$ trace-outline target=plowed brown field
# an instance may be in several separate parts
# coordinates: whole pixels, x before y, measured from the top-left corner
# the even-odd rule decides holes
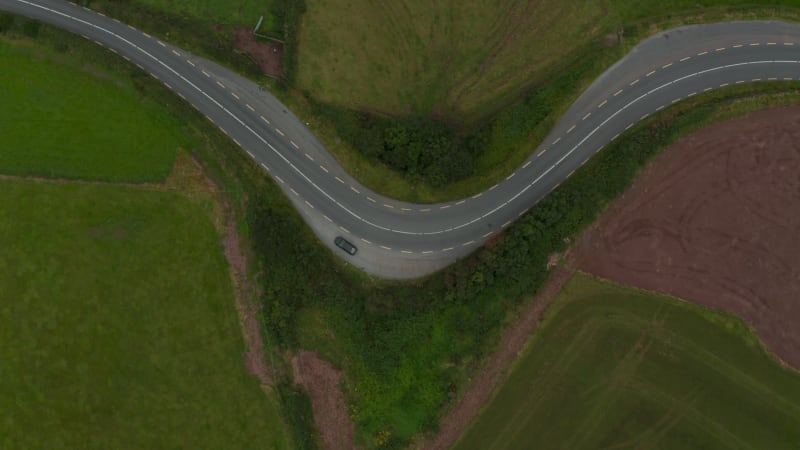
[[[756,112],[737,119],[707,127],[681,140],[657,157],[642,173],[624,196],[583,236],[574,256],[578,268],[619,283],[670,294],[690,301],[735,313],[752,325],[771,350],[793,367],[800,368],[800,106]]]

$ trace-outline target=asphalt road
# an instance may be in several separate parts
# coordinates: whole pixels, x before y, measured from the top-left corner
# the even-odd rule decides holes
[[[367,190],[343,170],[306,125],[260,86],[214,63],[191,54],[125,24],[68,2],[57,0],[0,0],[0,9],[27,16],[84,36],[138,65],[191,104],[227,134],[276,181],[320,239],[342,258],[374,275],[391,278],[411,278],[428,274],[465,256],[519,217],[619,134],[647,116],[693,95],[742,83],[800,79],[800,26],[779,22],[735,22],[684,27],[657,34],[636,47],[628,55],[596,80],[568,111],[541,146],[514,172],[490,189],[472,197],[446,203],[426,205],[396,201]],[[350,256],[333,246],[333,237],[341,235],[359,247],[358,255]]]

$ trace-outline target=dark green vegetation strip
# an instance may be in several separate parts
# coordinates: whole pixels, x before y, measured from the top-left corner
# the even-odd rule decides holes
[[[74,56],[83,55],[106,68],[130,73],[139,92],[165,102],[198,144],[191,149],[207,166],[207,172],[224,187],[241,219],[240,228],[250,239],[259,264],[266,326],[275,344],[283,349],[300,346],[316,350],[347,372],[346,386],[351,415],[356,419],[359,441],[366,446],[383,445],[400,448],[417,432],[435,429],[444,406],[457,396],[466,381],[482,363],[480,359],[497,340],[502,325],[513,318],[524,297],[538,290],[547,279],[546,263],[549,255],[565,249],[567,239],[595,220],[604,207],[621,193],[639,170],[655,154],[684,133],[712,120],[719,112],[796,101],[800,95],[796,84],[761,84],[722,91],[683,102],[636,127],[597,156],[502,235],[465,260],[425,280],[401,284],[372,281],[350,269],[319,244],[279,189],[246,155],[188,105],[166,91],[165,87],[106,52],[58,31],[43,29],[43,34],[65,44]],[[302,399],[288,393],[281,396],[287,410],[300,411],[291,422],[296,436],[310,433]],[[738,98],[755,98],[752,104],[733,101]]]
[[[556,447],[573,449],[622,448],[741,448],[796,449],[800,444],[800,373],[784,368],[766,351],[754,332],[736,317],[663,296],[603,282],[579,273],[565,286],[532,341],[497,394],[459,442],[454,450],[542,448]]]
[[[74,63],[65,63],[63,54],[25,43],[13,45],[0,40],[0,57],[3,69],[0,73],[0,140],[0,173],[82,179],[137,182],[161,180],[168,174],[175,158],[176,149],[185,144],[185,139],[178,133],[177,121],[152,100],[139,96],[129,81],[122,78],[111,79],[109,75]],[[72,64],[73,70],[64,70],[64,64]]]
[[[227,265],[218,244],[219,236],[205,213],[178,194],[107,185],[82,185],[7,180],[0,183],[0,351],[0,448],[288,448],[276,398],[263,396],[256,379],[244,369],[241,332],[236,315]]]

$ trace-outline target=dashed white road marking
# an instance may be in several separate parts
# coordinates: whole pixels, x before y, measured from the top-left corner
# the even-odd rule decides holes
[[[350,186],[350,190],[351,190],[356,193],[359,194],[360,194],[360,191],[354,187],[352,186]]]
[[[512,173],[506,177],[506,180],[509,180],[515,176],[515,172],[513,173]]]
[[[792,46],[795,44],[792,42],[784,42],[784,45],[787,46]]]
[[[556,145],[557,144],[561,141],[561,137],[559,137],[554,141],[553,141],[552,145]],[[541,152],[544,153],[544,152],[545,151]]]
[[[683,62],[688,60],[692,58],[690,56],[686,56],[688,57],[685,57],[679,60],[679,62]]]
[[[573,153],[576,149],[593,135],[601,127],[598,126],[558,160],[556,164],[527,186],[504,203],[483,215],[463,224],[448,229],[432,232],[416,233],[390,229],[371,222],[345,207],[324,191],[288,160],[283,158],[296,172],[330,200],[358,219],[377,228],[404,234],[437,234],[462,228],[486,217],[492,214],[524,193],[557,165],[562,162]],[[51,9],[22,0],[18,1],[67,17],[105,32],[130,45],[160,64],[197,90],[261,140],[266,145],[270,147],[278,156],[282,157],[279,152],[234,114],[216,101],[210,96],[165,63],[128,40],[106,29],[82,20]],[[640,96],[624,106],[601,124],[603,125],[634,103],[660,89],[691,77],[727,68],[754,64],[781,63],[791,63],[796,64],[800,62],[793,60],[789,61],[752,61],[715,67],[696,72],[666,83]]]
[[[400,210],[405,212],[412,211],[412,209],[404,207],[403,207],[401,208],[400,209]]]
[[[216,81],[216,84],[222,88],[224,89],[225,87],[220,81]]]
[[[174,54],[178,56],[181,56],[181,54],[177,51],[173,49],[172,52]]]
[[[622,93],[624,91],[621,89],[619,90],[612,95],[615,96],[615,97]]]
[[[159,40],[157,40],[157,42],[160,46],[165,47],[166,47],[166,44],[163,42]]]
[[[778,44],[775,42],[767,42],[766,46],[767,45],[769,46],[776,45]]]
[[[673,100],[672,101],[671,103],[673,104],[678,102],[682,99],[681,98],[677,98]]]
[[[753,78],[754,79],[750,80],[754,82],[761,81],[761,78]]]
[[[567,131],[568,134],[572,132],[576,127],[576,125],[572,125]]]
[[[649,77],[656,73],[656,70],[654,70],[650,71],[650,72],[646,74],[646,77]]]
[[[723,87],[727,86],[730,84],[728,83],[722,83],[718,86]]]
[[[451,207],[451,205],[443,205],[445,206],[440,206],[439,210],[440,209],[447,209]]]
[[[305,202],[310,208],[315,209],[313,205],[306,200]]]
[[[482,237],[483,238],[485,238],[493,234],[494,233],[490,231],[490,232],[485,233]]]
[[[349,234],[350,232],[349,230],[342,226],[339,226],[339,229],[344,232]]]
[[[292,140],[290,140],[290,144],[296,149],[299,149],[299,146]]]
[[[306,153],[305,154],[305,155],[309,160],[313,162],[314,160],[314,159],[310,154]]]
[[[735,84],[741,84],[745,82],[744,80],[739,80],[738,82],[737,80]]]
[[[393,248],[389,247],[383,245],[380,245],[380,249],[381,248],[385,250],[393,250],[391,249]]]
[[[454,249],[454,247],[450,247],[442,249],[442,252],[446,252],[450,251]]]
[[[401,250],[401,253],[407,254],[411,254],[414,252],[406,250]]]
[[[262,163],[261,162],[261,166],[268,172],[270,172],[271,171],[269,167],[266,164]]]
[[[296,196],[299,196],[299,193],[297,191],[290,187],[290,191]]]
[[[693,92],[689,94],[688,93],[687,98],[695,96],[697,93],[698,92]]]
[[[582,119],[582,120],[586,120],[587,119],[591,116],[591,112],[587,113]]]
[[[709,87],[705,88],[703,92],[707,92],[713,89],[712,87]]]
[[[467,242],[466,242],[461,245],[463,246],[468,246],[474,243],[474,240],[472,240]]]
[[[383,206],[390,209],[394,209],[394,206],[387,204],[384,203]]]
[[[210,74],[205,71],[206,70],[201,70],[202,74],[206,76],[206,77],[210,77]]]
[[[280,129],[276,128],[275,127],[275,131],[282,136],[286,136],[285,135]]]
[[[522,167],[523,169],[528,167],[531,163],[531,161],[529,160],[525,162]]]
[[[370,244],[372,244],[372,242],[366,239],[362,238],[359,239],[365,243]]]
[[[330,217],[327,217],[329,216],[323,214],[323,217],[329,222],[333,223],[333,222]]]
[[[602,107],[606,104],[608,100],[604,100],[604,101],[600,103],[597,107],[597,108],[601,108]]]
[[[240,99],[239,94],[238,96],[235,92],[231,92],[231,95],[238,100]]]
[[[501,228],[504,228],[511,224],[511,221],[508,221],[502,225]]]
[[[376,203],[376,200],[369,196],[366,196],[366,197],[370,202],[375,203]]]
[[[752,46],[758,46],[761,44],[759,43],[752,43],[748,45]]]
[[[472,195],[472,199],[476,199],[482,196],[482,193],[477,193],[479,194],[475,194],[473,197]]]
[[[727,48],[723,47],[722,47],[715,49],[715,51],[719,52],[722,51],[723,51]]]
[[[181,99],[186,100],[186,98],[182,93],[178,92],[177,93],[177,94]]]
[[[662,66],[662,69],[665,69],[670,67],[674,64],[670,62],[670,63],[667,64]]]
[[[343,184],[345,183],[342,179],[337,176],[335,176],[335,179],[341,183]]]
[[[493,186],[489,188],[489,191],[491,191],[498,187],[498,184],[497,184],[493,185]]]
[[[190,60],[186,59],[188,60],[185,61],[193,67],[196,67],[195,63]]]
[[[732,46],[734,48],[739,48],[743,47],[743,44],[737,44]]]
[[[425,254],[430,254],[434,252],[429,250],[427,251],[423,251],[420,253]]]
[[[464,204],[466,200],[461,200],[457,202],[456,201],[455,205],[459,205]]]
[[[665,108],[665,105],[662,105],[658,107],[657,106],[656,111],[660,111]]]
[[[697,56],[702,56],[708,54],[708,52],[706,51],[704,51],[699,53],[698,52]]]
[[[283,179],[280,177],[276,175],[275,178],[282,184],[284,183]]]
[[[639,79],[637,79],[635,80],[630,83],[629,82],[629,86],[633,86],[637,84],[639,81]]]
[[[431,210],[431,208],[424,208],[419,210],[421,212],[430,212]]]

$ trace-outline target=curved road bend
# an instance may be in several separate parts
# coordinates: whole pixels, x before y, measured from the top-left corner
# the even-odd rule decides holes
[[[738,22],[684,27],[657,34],[637,46],[628,55],[596,80],[568,111],[541,146],[518,169],[497,185],[472,197],[446,203],[426,205],[401,202],[377,194],[363,187],[343,170],[307,127],[273,96],[260,90],[258,85],[214,63],[198,57],[111,18],[62,0],[0,0],[0,9],[34,18],[84,36],[140,66],[202,112],[250,155],[276,181],[320,239],[342,257],[371,274],[392,278],[410,278],[428,274],[470,253],[521,215],[610,141],[638,121],[681,100],[706,91],[747,82],[800,79],[800,26],[779,22]],[[333,238],[341,234],[360,248],[353,258],[333,246]]]

